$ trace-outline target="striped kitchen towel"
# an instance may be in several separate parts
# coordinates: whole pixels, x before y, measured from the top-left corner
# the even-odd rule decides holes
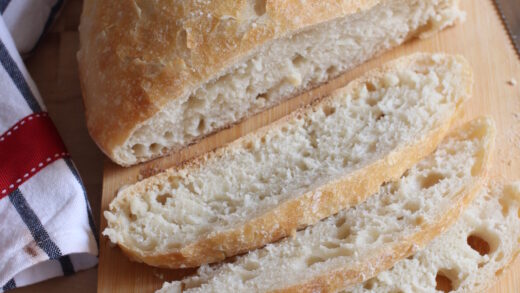
[[[23,55],[31,51],[36,45],[45,31],[50,27],[59,11],[63,6],[65,0],[0,0],[0,12],[19,52]]]
[[[26,30],[9,28],[0,16],[0,248],[0,292],[34,283],[57,276],[69,275],[96,265],[98,250],[94,224],[83,184],[77,171],[47,112],[37,89],[27,72],[17,49],[31,49],[37,41],[39,34],[33,34],[30,38],[16,37],[16,45],[10,33],[21,34]],[[0,7],[4,14],[23,2],[30,3],[24,0],[0,1]],[[56,1],[40,0],[31,2],[51,3]],[[30,26],[37,22],[33,17],[34,22],[28,21],[24,23]],[[47,16],[52,13],[52,7],[47,12]],[[42,22],[44,27],[47,20]]]

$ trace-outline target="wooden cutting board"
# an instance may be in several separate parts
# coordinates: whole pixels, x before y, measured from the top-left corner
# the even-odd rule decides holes
[[[295,98],[266,112],[253,117],[231,128],[209,137],[181,152],[159,160],[129,168],[123,168],[107,161],[105,165],[101,209],[105,211],[120,186],[134,182],[187,159],[222,145],[242,135],[279,118],[301,105],[336,88],[341,86],[367,70],[396,57],[419,51],[456,53],[464,55],[471,63],[475,72],[474,96],[467,105],[460,122],[483,114],[492,116],[497,123],[498,133],[495,154],[491,170],[491,177],[501,180],[520,179],[520,84],[514,86],[507,82],[514,79],[520,82],[520,63],[495,9],[490,0],[463,0],[461,4],[462,9],[468,14],[465,22],[442,32],[433,38],[425,40],[415,40],[368,63],[311,92]],[[156,269],[145,265],[131,262],[123,255],[119,249],[110,245],[107,238],[101,236],[98,276],[98,292],[150,292],[161,287],[164,281],[177,279],[194,271]],[[516,260],[508,272],[502,274],[497,284],[491,292],[520,292],[520,261]],[[106,226],[106,220],[101,216],[101,232]]]

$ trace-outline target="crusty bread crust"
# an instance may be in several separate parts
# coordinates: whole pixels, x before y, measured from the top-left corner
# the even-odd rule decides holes
[[[136,126],[151,117],[169,101],[191,91],[252,53],[257,48],[269,41],[294,33],[311,26],[368,9],[377,4],[380,0],[310,0],[303,2],[296,0],[257,0],[258,7],[251,7],[251,0],[201,1],[160,1],[156,4],[148,4],[137,1],[119,1],[85,0],[79,29],[81,47],[78,56],[80,78],[86,112],[87,126],[92,137],[106,154],[114,160],[114,150],[123,144]],[[162,9],[155,9],[152,16],[147,5],[156,5]],[[269,15],[258,20],[264,14]]]
[[[227,257],[239,254],[275,241],[289,235],[298,229],[315,223],[323,218],[336,213],[340,210],[364,201],[366,197],[378,191],[382,183],[397,179],[408,169],[423,158],[432,153],[447,133],[455,114],[414,144],[396,149],[385,157],[344,177],[327,183],[314,190],[283,203],[270,211],[235,228],[220,232],[215,232],[200,240],[171,253],[163,254],[144,253],[121,243],[117,243],[131,259],[154,266],[170,268],[194,267],[222,260]],[[415,63],[427,60],[432,55],[419,53],[390,62],[378,69],[372,71],[348,84],[345,88],[340,89],[331,95],[345,95],[367,82],[382,78],[388,72],[410,67]],[[327,103],[327,97],[319,101],[292,113],[274,123],[248,135],[261,137],[266,131],[295,117],[306,111],[311,111]],[[132,194],[142,193],[150,187],[165,180],[176,169],[172,169],[132,186]],[[470,97],[473,78],[468,62],[463,57],[456,57],[459,63],[463,65],[461,86]],[[186,163],[183,169],[187,171],[202,164],[211,156],[220,156],[225,149],[221,148]],[[240,138],[226,147],[232,147],[241,143]],[[316,201],[314,196],[320,192],[320,200]],[[331,280],[323,280],[325,284]],[[457,105],[458,110],[463,105]],[[347,197],[345,190],[349,191]]]
[[[170,144],[147,138],[138,143],[134,141],[142,129],[158,117],[168,116],[166,120],[187,130],[186,121],[175,120],[178,115],[164,114],[169,109],[182,109],[194,96],[189,96],[228,73],[233,72],[233,66],[242,64],[274,43],[339,19],[370,10],[377,5],[386,5],[396,0],[311,0],[303,2],[295,0],[182,1],[115,1],[85,0],[80,28],[80,49],[78,53],[79,71],[88,131],[101,150],[116,163],[126,166],[153,159],[184,148],[217,131],[225,128],[263,110],[259,108],[251,109],[230,120],[223,119],[222,125],[204,126],[208,129],[188,137],[184,137],[182,142]],[[390,47],[417,36],[426,37],[446,26],[429,27],[434,18],[423,26],[415,28],[404,38]],[[307,83],[296,88],[289,94],[275,95],[275,99],[285,100],[317,84]],[[329,79],[383,50],[382,48],[327,77]],[[153,131],[143,131],[143,133],[159,135],[163,139],[164,131],[153,127]],[[137,155],[142,146],[146,149],[146,155]],[[149,150],[154,143],[158,150]],[[275,106],[269,103],[266,108]],[[456,6],[457,0],[450,4]],[[206,117],[202,118],[211,125]]]

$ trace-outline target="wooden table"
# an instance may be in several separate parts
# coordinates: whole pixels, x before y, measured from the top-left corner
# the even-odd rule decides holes
[[[78,36],[77,29],[82,2],[81,0],[68,0],[59,19],[52,29],[35,51],[26,61],[28,68],[40,90],[48,109],[76,163],[85,183],[96,222],[99,228],[103,170],[105,166],[105,177],[108,178],[117,171],[120,177],[128,175],[130,182],[139,174],[154,172],[154,168],[162,168],[201,152],[204,148],[192,149],[176,156],[140,167],[139,171],[132,169],[121,171],[118,167],[107,161],[89,137],[85,125],[75,57],[78,47]],[[69,277],[59,278],[11,291],[16,293],[25,292],[95,292],[97,287],[97,269],[92,269]],[[512,76],[502,77],[490,76],[489,79],[481,79],[485,84],[493,83],[498,85],[499,90],[495,92],[476,92],[475,96],[486,95],[498,99],[506,97],[518,99],[518,104],[509,109],[520,113],[520,84],[515,87],[510,86],[506,83]],[[298,101],[294,101],[272,111],[266,116],[257,117],[250,121],[226,131],[226,137],[236,137],[255,128],[254,124],[264,124],[310,98],[310,96]],[[518,292],[520,287],[520,259],[517,259],[509,271],[503,274],[492,292]],[[502,162],[506,171],[503,176],[510,178],[520,170],[520,158],[516,157]],[[510,56],[512,51],[505,35],[497,34],[482,42],[500,42]],[[500,66],[505,64],[489,64],[492,54],[506,54],[502,52],[482,52],[477,50],[473,53],[482,55],[470,57],[483,58],[488,67]],[[464,6],[475,4],[491,11],[495,12],[489,0],[462,0]],[[485,25],[497,28],[498,18],[488,19],[480,11],[468,18],[491,23]],[[511,145],[497,146],[495,161],[505,160]],[[503,140],[520,133],[513,128],[501,130],[499,134]],[[206,150],[226,141],[213,136],[207,142]],[[117,188],[118,181],[113,178],[105,182],[105,192]],[[401,52],[411,52],[416,49],[417,44],[408,44]],[[158,270],[139,265],[149,271],[146,275],[158,275]],[[506,112],[499,119],[511,121],[512,112]],[[512,60],[509,69],[517,66],[519,60]],[[477,78],[485,74],[485,72],[476,72]],[[455,34],[451,29],[442,34]],[[111,248],[115,254],[120,254],[119,250]],[[465,116],[474,116],[473,110]],[[346,76],[339,83],[352,77]],[[428,40],[436,46],[436,40]],[[107,245],[103,239],[101,246]],[[463,48],[454,48],[455,52]],[[513,77],[520,81],[520,76]],[[471,47],[476,44],[466,44]],[[391,57],[393,52],[386,56]],[[476,105],[481,108],[486,106]],[[476,88],[480,90],[482,85]]]

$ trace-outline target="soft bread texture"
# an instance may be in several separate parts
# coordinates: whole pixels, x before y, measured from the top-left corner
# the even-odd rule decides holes
[[[375,193],[383,182],[398,178],[415,163],[432,152],[445,135],[454,116],[471,91],[472,75],[465,60],[460,57],[445,55],[417,54],[391,62],[382,68],[368,73],[318,103],[296,112],[274,124],[242,138],[227,146],[176,169],[171,169],[121,190],[104,213],[108,226],[103,233],[116,243],[134,260],[161,267],[190,267],[221,260],[280,239],[298,229],[314,223],[343,209],[361,202],[369,195]]]
[[[520,182],[504,185],[496,185],[482,192],[463,214],[456,224],[411,258],[400,261],[391,270],[386,271],[346,292],[449,292],[484,292],[489,289],[508,264],[512,262],[520,250]]]
[[[211,266],[202,266],[194,276],[164,286],[163,292],[335,292],[356,283],[364,281],[391,267],[398,261],[416,252],[453,223],[478,191],[485,180],[485,174],[495,134],[494,122],[490,119],[482,118],[470,122],[447,137],[435,152],[408,170],[404,176],[397,181],[383,185],[379,192],[356,207],[342,211],[304,230],[296,232],[293,236],[238,257],[235,262]]]
[[[197,1],[145,0],[123,1],[85,0],[80,29],[81,48],[78,54],[79,67],[89,132],[100,147],[112,160],[125,166],[148,160],[182,148],[215,131],[279,103],[297,93],[328,80],[381,52],[400,44],[414,36],[426,36],[451,24],[462,15],[457,7],[457,0],[333,0],[251,0]]]

